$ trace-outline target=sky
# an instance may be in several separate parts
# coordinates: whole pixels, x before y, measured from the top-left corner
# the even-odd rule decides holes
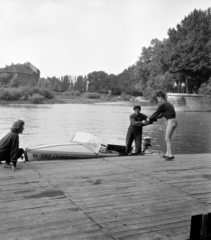
[[[84,76],[93,71],[104,71],[109,74],[118,74],[137,62],[142,51],[142,47],[148,47],[152,39],[156,38],[162,40],[168,37],[167,33],[169,28],[174,28],[187,16],[195,9],[207,10],[211,5],[211,0],[0,0],[0,27],[1,31],[0,40],[0,69],[8,65],[20,63],[30,62],[41,71],[41,77],[60,77],[66,75],[77,76],[81,75]]]

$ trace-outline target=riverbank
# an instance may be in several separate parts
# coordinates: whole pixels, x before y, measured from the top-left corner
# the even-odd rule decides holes
[[[133,156],[121,157],[72,161],[51,161],[27,162],[17,164],[21,169],[14,173],[10,169],[0,168],[1,179],[0,184],[1,193],[0,198],[0,221],[1,225],[0,232],[2,239],[19,239],[26,240],[38,239],[42,240],[59,239],[63,240],[67,239],[114,240],[129,240],[142,239],[149,240],[153,239],[184,240],[189,239],[190,231],[191,216],[199,214],[206,214],[211,211],[210,173],[211,169],[210,161],[211,154],[188,154],[184,155],[176,155],[175,161],[166,161],[159,156]]]
[[[209,96],[202,95],[198,94],[194,94],[178,93],[168,93],[167,96],[168,101],[172,103],[177,111],[197,112],[211,112],[211,97]]]
[[[0,100],[0,104],[4,105],[13,104],[85,104],[102,103],[113,102],[117,102],[117,100],[113,100],[95,99],[91,99],[79,98],[63,99],[59,99],[56,98],[52,99],[46,99],[39,103],[33,103],[30,101],[26,100],[6,101]],[[123,101],[122,99],[121,101]],[[126,101],[125,99],[124,101]]]
[[[48,99],[41,101],[43,102],[37,103],[33,103],[29,101],[25,100],[24,101],[20,100],[14,101],[4,101],[0,100],[0,104],[4,105],[13,104],[81,104],[91,104],[95,103],[110,102],[116,102],[114,101],[104,101],[97,99],[99,100],[89,99],[84,99],[76,98],[74,99]]]
[[[0,100],[0,104],[48,104],[86,104],[105,103],[125,102],[136,102],[141,104],[142,102],[145,103],[149,103],[149,101],[145,100],[140,100],[140,98],[132,98],[129,96],[109,96],[104,94],[98,95],[96,96],[98,97],[93,97],[96,95],[91,96],[91,97],[84,94],[77,96],[66,95],[61,93],[56,93],[53,99],[46,99],[46,98],[39,102],[33,102],[29,100],[10,100],[6,101],[4,100]]]
[[[110,102],[121,101],[136,101],[143,102],[141,101],[148,102],[142,97],[135,97],[129,94],[123,93],[120,95],[116,96],[108,94],[96,92],[65,91],[63,92],[55,92],[47,88],[39,87],[35,87],[25,86],[27,87],[13,88],[0,88],[0,104],[16,104],[14,103],[21,104],[56,104],[54,103],[60,104],[73,103],[82,104]]]

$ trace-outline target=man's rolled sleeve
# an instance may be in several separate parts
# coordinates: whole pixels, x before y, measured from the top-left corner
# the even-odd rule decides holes
[[[161,116],[163,116],[159,114],[163,114],[162,113],[164,109],[164,105],[162,103],[158,108],[149,118],[150,120],[157,119],[159,115]]]

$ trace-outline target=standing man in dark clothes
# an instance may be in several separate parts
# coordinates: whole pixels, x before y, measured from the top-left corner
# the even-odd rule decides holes
[[[130,115],[130,123],[127,134],[126,139],[126,154],[130,153],[133,140],[135,140],[135,155],[142,154],[142,147],[141,149],[142,141],[142,126],[147,125],[144,123],[146,119],[147,120],[148,117],[144,114],[140,113],[141,111],[141,107],[138,105],[133,107],[134,113],[135,114]],[[143,120],[143,124],[142,122]]]
[[[19,149],[19,134],[23,133],[24,127],[24,121],[20,120],[14,122],[11,129],[11,133],[10,131],[5,137],[0,140],[0,162],[5,159],[5,162],[2,167],[9,168],[11,167],[15,172],[16,168],[17,159],[20,158],[24,151],[21,147],[21,149]],[[12,161],[13,165],[11,166],[10,164]]]
[[[177,120],[176,119],[176,113],[173,105],[167,101],[164,93],[162,92],[158,92],[156,96],[159,104],[159,106],[155,112],[146,120],[149,121],[150,121],[154,119],[165,117],[167,121],[166,124],[166,135],[165,137],[167,149],[166,153],[163,157],[167,160],[173,160],[174,158],[173,154],[172,156],[171,145],[172,147],[171,139],[176,128],[178,124]]]

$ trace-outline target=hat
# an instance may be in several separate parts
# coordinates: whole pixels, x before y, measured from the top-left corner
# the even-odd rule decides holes
[[[19,121],[14,122],[11,128],[12,133],[13,132],[17,132],[23,127],[24,123],[25,122],[21,120],[17,120]]]

